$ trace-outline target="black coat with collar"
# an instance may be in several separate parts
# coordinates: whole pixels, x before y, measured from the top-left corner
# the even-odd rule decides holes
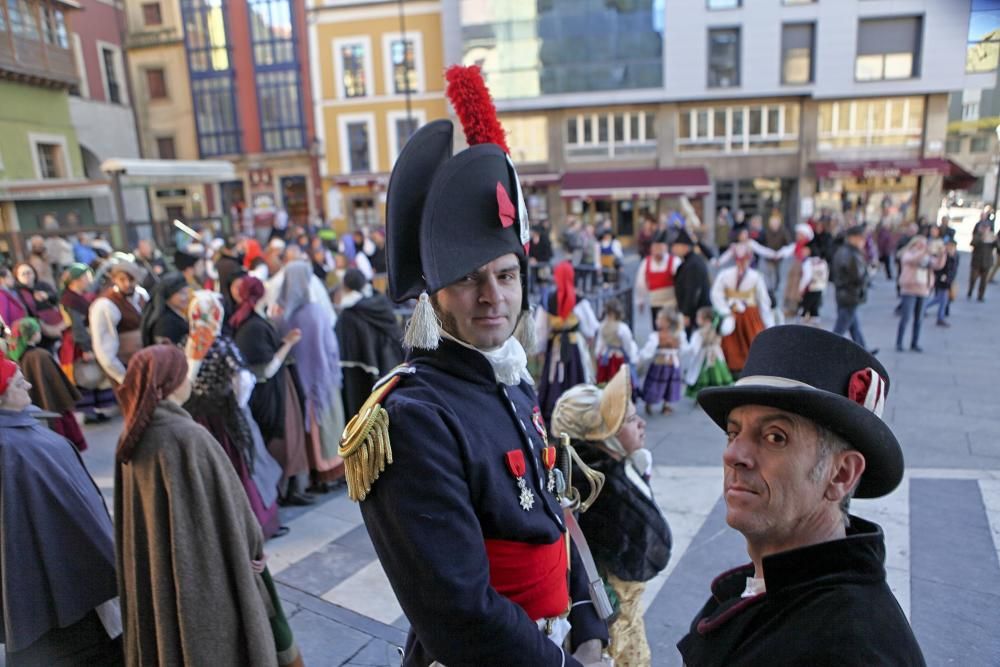
[[[850,665],[921,666],[926,664],[909,624],[887,584],[884,566],[885,549],[883,532],[878,525],[852,516],[847,537],[765,557],[763,561],[766,592],[751,598],[741,598],[747,578],[754,575],[752,563],[722,574],[712,583],[712,596],[695,618],[688,634],[677,645],[687,667],[768,665],[772,667],[808,665],[817,667]]]
[[[437,351],[414,351],[408,360],[416,372],[404,376],[382,404],[388,413],[393,460],[373,485],[361,508],[365,523],[386,574],[411,625],[403,665],[425,666],[436,660],[449,667],[470,665],[540,666],[580,665],[542,634],[522,608],[492,589],[484,538],[547,544],[565,537],[562,512],[554,495],[546,490],[547,473],[541,457],[545,442],[532,421],[538,408],[535,393],[526,381],[514,387],[498,384],[491,366],[482,354],[445,339]],[[607,643],[607,628],[590,602],[585,571],[573,546],[569,590],[574,606],[570,615],[572,647],[595,637]],[[517,482],[505,464],[505,453],[518,448],[523,452],[527,468],[526,481],[536,501],[529,511],[521,509]]]
[[[711,287],[708,264],[704,257],[700,254],[692,251],[684,259],[674,277],[674,287],[679,311],[693,322],[699,308],[711,305],[710,295]]]

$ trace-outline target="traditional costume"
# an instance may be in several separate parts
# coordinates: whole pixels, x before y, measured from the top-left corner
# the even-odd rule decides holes
[[[239,286],[236,310],[228,322],[233,332],[233,339],[249,368],[257,379],[248,403],[254,420],[259,427],[269,451],[282,468],[283,476],[279,488],[287,497],[290,481],[299,478],[307,482],[309,467],[301,392],[293,361],[288,357],[281,359],[277,355],[282,346],[282,341],[273,325],[255,311],[258,300],[264,295],[264,285],[255,276],[245,276]]]
[[[148,300],[148,294],[137,284],[131,295],[124,294],[112,284],[92,304],[89,312],[90,330],[95,356],[107,376],[117,385],[123,380],[128,361],[141,347],[141,313]],[[142,280],[146,273],[133,260],[132,256],[116,252],[106,263],[108,272],[124,271],[133,276],[138,284]]]
[[[93,354],[93,346],[89,324],[89,310],[95,296],[91,293],[81,294],[70,288],[69,284],[92,270],[84,264],[73,264],[65,271],[60,301],[63,317],[69,321],[70,326],[64,331],[59,353],[59,363],[66,376],[77,388],[82,396],[75,407],[92,419],[107,419],[100,411],[116,404],[110,383]],[[88,360],[84,355],[91,355]]]
[[[761,573],[751,564],[725,572],[712,582],[712,593],[678,645],[684,664],[692,667],[770,665],[893,665],[922,666],[926,663],[907,620],[886,581],[884,536],[880,526],[850,515],[845,536],[763,556]],[[796,415],[832,431],[865,459],[854,495],[859,498],[877,498],[891,493],[904,477],[903,453],[895,436],[882,418],[890,386],[887,371],[871,353],[838,335],[812,327],[791,325],[772,328],[757,337],[741,378],[731,387],[706,389],[698,395],[698,403],[720,428],[730,431],[729,413],[743,405],[767,406]]]
[[[814,238],[814,232],[808,224],[800,223],[795,226],[796,239],[791,255],[793,259],[788,268],[782,306],[785,320],[788,321],[795,317],[800,310],[803,295],[802,282],[803,262],[810,256],[808,247]]]
[[[736,265],[722,270],[717,275],[711,291],[711,299],[714,310],[724,317],[733,317],[734,331],[722,338],[722,347],[729,369],[736,374],[742,369],[754,338],[766,328],[774,325],[770,299],[765,281],[760,273],[749,266],[752,255],[748,251],[736,249]]]
[[[728,367],[721,343],[723,335],[720,331],[721,319],[716,316],[709,321],[702,323],[689,339],[682,353],[682,364],[685,369],[684,378],[686,386],[685,395],[692,398],[696,396],[700,390],[708,387],[727,386],[733,383],[733,377]]]
[[[623,365],[629,365],[630,369],[634,368],[639,359],[638,348],[628,324],[619,320],[606,317],[599,327],[595,352],[597,370],[596,375],[596,384],[604,384],[609,382]]]
[[[0,643],[4,644],[7,667],[44,665],[60,667],[121,664],[121,621],[118,607],[112,522],[101,494],[76,450],[70,443],[38,422],[29,411],[0,410],[0,614]],[[0,395],[5,394],[19,371],[14,363],[3,358],[0,362]]]
[[[802,296],[800,311],[807,321],[814,318],[818,318],[824,292],[829,282],[829,266],[823,258],[818,256],[809,256],[802,263],[802,271],[798,287]]]
[[[653,255],[649,255],[640,262],[636,275],[635,288],[637,303],[643,306],[649,305],[653,326],[655,330],[657,314],[664,308],[676,307],[677,301],[674,285],[676,275],[683,261],[668,253],[659,258]],[[654,244],[666,244],[668,241],[666,232],[660,232],[654,239]]]
[[[550,294],[546,308],[537,310],[535,326],[537,342],[544,346],[545,356],[538,392],[539,401],[544,419],[548,420],[556,402],[563,391],[577,384],[593,382],[594,378],[586,339],[593,339],[600,325],[590,305],[585,299],[578,300],[575,291],[573,266],[567,260],[556,265],[553,274],[556,289]]]
[[[32,403],[43,410],[59,415],[52,423],[52,429],[71,442],[81,452],[87,450],[87,442],[73,412],[82,395],[64,374],[51,353],[44,349],[36,346],[35,337],[41,338],[41,327],[37,320],[30,317],[26,317],[13,324],[8,356],[20,366],[24,376],[32,385],[30,392]]]
[[[125,649],[128,665],[206,665],[214,667],[270,667],[302,663],[266,568],[258,575],[250,568],[263,557],[263,537],[232,464],[211,434],[168,397],[183,384],[186,368],[184,354],[174,346],[158,345],[142,350],[130,365],[123,385],[118,390],[125,422],[118,446],[115,480],[116,550],[125,634]]]
[[[417,131],[406,144],[395,165],[387,192],[389,294],[396,302],[419,297],[405,337],[411,350],[407,363],[382,380],[358,415],[348,425],[340,450],[346,459],[350,497],[361,500],[361,511],[380,560],[411,626],[402,663],[407,667],[432,665],[523,665],[580,667],[571,651],[587,640],[607,641],[606,626],[589,599],[587,576],[575,546],[567,547],[564,515],[550,481],[555,463],[528,374],[524,347],[512,336],[498,349],[484,352],[454,338],[441,328],[428,297],[498,258],[511,254],[517,256],[526,290],[528,223],[524,198],[477,67],[448,69],[448,91],[472,147],[452,157],[453,130],[450,121],[435,121]]]
[[[648,478],[652,457],[644,447],[629,455],[616,437],[624,425],[632,392],[629,369],[623,368],[603,390],[591,385],[579,385],[565,392],[556,405],[552,421],[553,433],[567,433],[573,440],[573,445],[586,465],[604,475],[604,486],[596,500],[580,517],[579,522],[603,577],[614,591],[619,602],[619,614],[610,627],[611,641],[610,651],[616,667],[648,667],[652,661],[643,619],[642,598],[647,582],[666,567],[671,553],[672,539],[669,526],[655,500]],[[573,484],[582,495],[588,491],[586,476],[574,473]]]
[[[348,417],[356,414],[379,378],[403,361],[402,334],[391,303],[385,296],[377,292],[366,295],[364,290],[368,289],[363,274],[356,269],[349,269],[345,275],[343,285],[347,289],[341,300],[341,311],[336,328],[344,380],[344,404]]]
[[[182,273],[171,272],[162,276],[153,290],[150,302],[143,311],[140,324],[142,343],[144,347],[164,343],[183,346],[189,332],[189,326],[185,315],[176,311],[169,303],[169,299],[182,290],[190,287]]]
[[[293,261],[284,267],[281,292],[277,302],[283,312],[278,321],[279,334],[284,335],[296,328],[302,332],[302,338],[292,351],[302,389],[310,464],[317,484],[321,486],[343,478],[343,461],[337,453],[337,445],[345,423],[344,408],[341,395],[342,378],[339,360],[339,350],[332,320],[323,304],[314,301],[309,285],[315,279],[309,261]]]
[[[195,293],[188,310],[190,334],[186,348],[188,375],[192,385],[191,395],[184,406],[194,419],[213,435],[225,451],[238,475],[265,537],[269,538],[279,530],[277,498],[281,469],[268,452],[247,405],[256,381],[232,340],[222,333],[223,304],[218,294],[202,290]]]
[[[643,384],[641,393],[648,412],[655,405],[662,403],[664,413],[669,412],[669,404],[678,402],[682,396],[683,380],[681,358],[681,351],[686,342],[686,337],[679,321],[676,326],[652,332],[639,357],[643,364],[649,364]]]

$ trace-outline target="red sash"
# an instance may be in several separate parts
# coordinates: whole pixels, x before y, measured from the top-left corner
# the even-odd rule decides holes
[[[486,539],[485,544],[489,562],[491,586],[501,594],[521,606],[532,620],[562,616],[569,607],[567,551],[565,538],[561,538],[548,545],[540,545],[504,540]]]

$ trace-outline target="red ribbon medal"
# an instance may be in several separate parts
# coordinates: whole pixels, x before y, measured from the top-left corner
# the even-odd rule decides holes
[[[534,504],[534,494],[527,486],[525,479],[526,465],[522,450],[518,449],[509,451],[505,454],[505,458],[508,469],[515,478],[520,492],[519,497],[519,501],[520,505],[524,511],[530,511]]]
[[[551,493],[556,491],[556,481],[554,469],[556,462],[556,448],[552,446],[548,446],[542,449],[542,459],[545,466],[548,471],[547,490]]]
[[[548,436],[543,417],[538,406],[534,406],[532,414],[532,422],[537,432],[538,432],[544,443],[548,443]]]

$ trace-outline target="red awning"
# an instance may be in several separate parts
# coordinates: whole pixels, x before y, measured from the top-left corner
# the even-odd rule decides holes
[[[813,165],[817,179],[876,178],[894,178],[904,176],[919,176],[951,173],[952,166],[949,160],[942,158],[916,158],[912,159],[884,160],[837,162],[814,162]]]
[[[691,197],[699,197],[709,194],[711,190],[710,182],[706,170],[700,167],[688,168],[606,171],[569,172],[564,175],[561,182],[561,197],[566,198],[610,198],[640,196],[685,195]]]
[[[521,183],[522,187],[541,187],[560,183],[561,178],[558,173],[528,173],[518,172],[519,179]]]
[[[949,159],[950,168],[949,173],[945,174],[943,186],[945,190],[965,190],[969,188],[978,181],[978,177],[965,169],[954,161]]]

